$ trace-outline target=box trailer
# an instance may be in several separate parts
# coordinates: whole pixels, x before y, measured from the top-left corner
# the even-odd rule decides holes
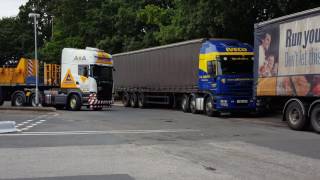
[[[255,63],[254,67],[255,85],[254,90],[257,100],[257,108],[262,109],[275,108],[283,110],[283,118],[293,130],[301,130],[307,127],[310,121],[314,129],[320,133],[320,39],[320,7],[286,16],[255,24],[255,30],[254,34],[255,40]]]
[[[125,106],[138,107],[143,107],[154,104],[166,104],[176,107],[180,106],[184,112],[188,112],[197,113],[203,111],[210,116],[217,115],[221,112],[226,111],[251,111],[255,110],[255,103],[252,98],[253,66],[253,50],[251,46],[236,40],[228,39],[197,39],[188,41],[135,51],[118,54],[113,54],[114,65],[116,70],[114,74],[115,86],[115,91],[120,97]]]

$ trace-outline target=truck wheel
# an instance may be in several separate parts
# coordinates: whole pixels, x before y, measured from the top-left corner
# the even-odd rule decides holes
[[[196,108],[196,95],[195,94],[191,94],[189,100],[190,98],[190,109],[191,113],[195,114],[199,113],[198,112]]]
[[[126,92],[125,92],[122,97],[122,102],[124,106],[125,107],[129,107],[130,105],[130,95]]]
[[[311,124],[314,130],[318,133],[320,133],[320,104],[316,105],[312,110],[310,118],[311,116]]]
[[[0,105],[1,107],[4,103],[4,102],[1,98],[0,100]]]
[[[205,103],[204,107],[206,115],[210,117],[217,116],[221,115],[220,114],[220,113],[214,110],[213,103],[213,98],[214,97],[210,96],[205,99]]]
[[[138,96],[138,104],[139,108],[142,108],[146,107],[145,97],[143,93],[140,93]]]
[[[138,105],[138,98],[136,93],[132,93],[130,97],[130,103],[131,107],[136,108]]]
[[[12,101],[12,106],[22,107],[20,106],[22,106],[26,103],[25,100],[26,99],[24,94],[22,93],[17,93],[13,96]]]
[[[303,107],[296,101],[294,101],[289,104],[284,113],[285,113],[285,119],[288,123],[288,125],[291,129],[298,130],[302,130],[306,127],[307,123],[307,119],[305,115],[303,113]]]
[[[80,110],[81,106],[81,102],[79,96],[75,94],[72,94],[69,99],[68,104],[68,108],[69,110],[76,111]]]
[[[36,99],[35,94],[32,94],[30,100],[30,102],[29,102],[32,107],[36,107],[37,106],[36,103]],[[40,94],[39,96],[38,94],[38,105],[41,104]]]
[[[182,101],[181,104],[182,111],[188,113],[186,112],[190,112],[190,106],[189,99],[187,95],[183,95]]]

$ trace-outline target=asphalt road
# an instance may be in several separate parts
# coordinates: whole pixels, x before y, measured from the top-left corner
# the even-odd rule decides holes
[[[98,180],[169,179],[183,180],[206,179],[286,179],[290,180],[311,179],[320,179],[320,173],[318,169],[320,165],[320,135],[310,131],[302,132],[290,130],[282,120],[280,115],[274,115],[266,117],[257,117],[246,115],[239,117],[227,115],[219,118],[212,118],[196,114],[187,114],[179,111],[166,109],[135,109],[116,106],[111,109],[107,109],[103,111],[87,111],[71,112],[67,111],[47,112],[1,111],[0,121],[15,120],[21,132],[6,134],[0,134],[0,179],[33,179],[58,180],[89,179]]]

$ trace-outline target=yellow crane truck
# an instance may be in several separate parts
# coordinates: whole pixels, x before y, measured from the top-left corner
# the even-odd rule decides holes
[[[39,80],[38,81],[38,102],[44,106],[53,106],[59,108],[66,108],[70,110],[80,110],[83,105],[93,110],[100,110],[104,107],[110,107],[113,102],[112,96],[113,84],[113,63],[111,55],[101,50],[94,48],[79,49],[69,48],[64,48],[62,52],[61,64],[50,64],[42,63],[32,59],[21,58],[18,60],[2,60],[0,64],[0,105],[3,105],[4,101],[11,101],[11,106],[36,106],[36,64],[38,63]]]

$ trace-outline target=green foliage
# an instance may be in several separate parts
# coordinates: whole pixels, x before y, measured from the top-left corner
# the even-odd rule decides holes
[[[31,12],[36,12],[40,14],[39,27],[38,26],[39,37],[40,59],[50,62],[59,62],[61,56],[61,52],[64,47],[83,48],[88,46],[101,48],[110,53],[116,53],[198,38],[235,38],[249,43],[253,43],[253,24],[259,22],[288,14],[320,6],[320,2],[311,0],[300,1],[298,0],[269,0],[261,1],[255,0],[251,1],[245,0],[137,0],[133,1],[125,0],[29,0],[25,5],[20,7],[20,11],[17,17],[7,18],[0,19],[0,56],[25,56],[33,57],[34,42],[33,31],[33,21],[27,16]]]

